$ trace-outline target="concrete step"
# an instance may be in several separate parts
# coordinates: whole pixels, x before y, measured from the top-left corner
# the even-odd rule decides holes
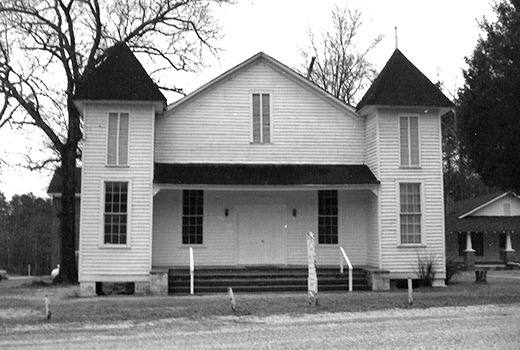
[[[236,292],[269,292],[292,291],[307,291],[308,270],[304,269],[290,268],[286,269],[278,268],[270,269],[200,269],[195,271],[194,278],[195,293],[205,293],[226,292],[229,286]],[[348,271],[341,275],[338,269],[318,269],[318,291],[348,291]],[[169,274],[169,293],[189,293],[190,276],[188,269],[170,269]],[[353,290],[369,290],[366,272],[356,268],[353,272]]]

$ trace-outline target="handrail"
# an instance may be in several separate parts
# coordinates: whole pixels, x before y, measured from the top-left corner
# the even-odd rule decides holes
[[[347,264],[349,271],[349,292],[353,292],[353,279],[352,272],[353,268],[351,263],[343,247],[339,247],[340,250],[342,254],[342,258],[340,258],[340,273],[344,274],[344,265],[343,260],[345,260]]]
[[[189,249],[190,267],[190,295],[194,295],[194,264],[193,253],[193,249],[191,246]]]

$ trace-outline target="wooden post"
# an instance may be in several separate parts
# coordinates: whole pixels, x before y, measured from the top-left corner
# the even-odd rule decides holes
[[[31,266],[29,263],[27,267],[28,269],[28,276],[31,276]]]
[[[46,295],[44,299],[45,303],[45,311],[46,319],[50,319],[51,318],[50,301],[47,295]]]
[[[194,263],[193,252],[193,248],[191,247],[189,248],[190,262],[190,294],[193,295],[194,293]]]
[[[229,287],[228,290],[228,294],[230,298],[231,307],[234,313],[236,313],[236,307],[234,295],[233,291],[231,287]]]
[[[408,304],[412,305],[413,303],[413,296],[412,291],[413,293],[412,278],[410,277],[408,277]]]
[[[317,278],[316,265],[315,244],[314,235],[312,232],[308,232],[307,237],[308,259],[308,301],[310,305],[316,306],[318,303],[317,294],[318,296],[318,282]]]

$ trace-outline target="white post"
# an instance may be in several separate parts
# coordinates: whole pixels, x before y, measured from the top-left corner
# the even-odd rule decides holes
[[[413,297],[412,293],[413,289],[412,282],[412,278],[410,277],[408,277],[408,304],[412,305],[413,303]]]
[[[310,305],[317,305],[318,303],[317,297],[318,291],[318,284],[316,268],[315,251],[315,244],[314,235],[312,232],[308,232],[307,237],[308,259],[308,300]]]
[[[506,237],[506,242],[505,251],[514,251],[512,247],[511,235],[510,232],[507,232]]]
[[[193,252],[193,248],[191,247],[189,248],[190,260],[190,294],[193,295],[194,293],[194,263]]]
[[[353,274],[352,269],[349,268],[349,292],[352,292],[353,290]]]
[[[344,260],[343,256],[340,256],[340,273],[343,274],[344,272],[344,267],[343,258]]]
[[[50,301],[47,295],[46,295],[44,299],[45,303],[45,310],[46,318],[49,319],[51,318]]]
[[[466,239],[466,250],[464,251],[470,251],[468,252],[474,251],[472,247],[471,233],[469,232],[467,232]]]

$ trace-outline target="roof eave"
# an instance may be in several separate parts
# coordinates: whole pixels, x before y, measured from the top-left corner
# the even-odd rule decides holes
[[[454,107],[434,106],[406,106],[386,105],[371,105],[369,104],[364,106],[356,112],[361,116],[365,116],[369,114],[378,109],[384,108],[395,109],[422,109],[427,110],[434,109],[439,111],[439,115],[442,115],[454,109]]]
[[[73,100],[74,104],[80,113],[83,113],[84,108],[88,105],[95,104],[113,104],[138,105],[149,104],[154,105],[156,114],[162,114],[166,109],[166,101],[155,101],[137,100],[133,101],[125,100],[85,100],[81,99],[79,100]]]

